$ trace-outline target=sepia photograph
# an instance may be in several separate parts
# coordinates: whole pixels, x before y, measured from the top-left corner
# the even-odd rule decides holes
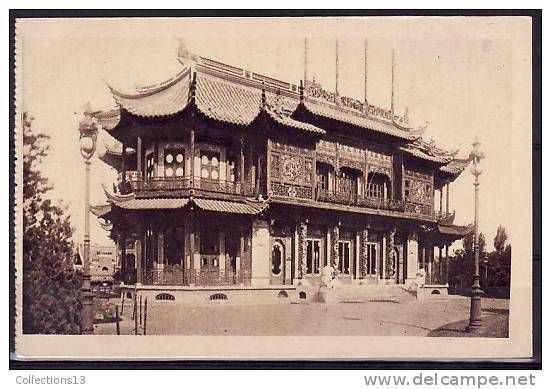
[[[15,355],[25,358],[57,357],[70,358],[417,358],[528,358],[532,356],[532,102],[532,21],[530,17],[334,17],[254,17],[20,18],[15,20],[16,194],[16,319]]]

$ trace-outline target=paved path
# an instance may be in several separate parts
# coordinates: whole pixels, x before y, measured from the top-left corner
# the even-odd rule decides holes
[[[452,323],[458,323],[469,318],[469,298],[455,296],[449,299],[420,301],[414,300],[395,302],[382,301],[378,302],[325,304],[316,303],[300,304],[282,303],[258,305],[233,305],[226,302],[216,302],[199,306],[181,305],[169,302],[151,302],[148,308],[147,335],[280,335],[321,336],[325,335],[368,336],[392,335],[419,336],[435,335],[433,331]],[[483,299],[483,314],[489,325],[495,326],[497,322],[505,331],[507,326],[502,324],[508,319],[508,300]],[[121,334],[133,334],[134,325],[130,318],[131,306],[127,304],[121,325]],[[115,323],[96,325],[96,334],[115,334]],[[455,331],[439,334],[446,336],[459,336],[456,326]],[[489,336],[506,336],[502,329]]]

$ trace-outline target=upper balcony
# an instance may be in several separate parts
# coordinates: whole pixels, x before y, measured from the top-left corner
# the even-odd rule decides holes
[[[380,197],[373,197],[366,195],[362,195],[349,192],[343,192],[317,189],[315,193],[315,200],[322,202],[367,208],[379,210],[383,210],[411,214],[416,214],[430,217],[434,215],[432,207],[428,205],[421,204],[410,202],[403,200],[392,199]]]
[[[215,196],[222,194],[232,196],[255,196],[255,190],[250,184],[246,183],[200,178],[196,177],[193,181],[190,176],[178,177],[152,177],[144,179],[138,179],[135,171],[127,172],[127,191],[133,191],[139,197],[157,197],[161,196],[172,197],[189,195],[191,189],[193,189],[195,194],[200,194],[206,197]],[[122,178],[119,174],[119,191],[124,192],[122,189]]]

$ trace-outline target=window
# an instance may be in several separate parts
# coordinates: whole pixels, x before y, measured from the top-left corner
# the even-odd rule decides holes
[[[184,150],[180,148],[176,149],[172,148],[173,149],[165,148],[165,154],[164,167],[165,177],[184,177],[184,164],[185,166]]]
[[[320,270],[320,262],[321,242],[320,240],[308,239],[307,241],[306,260],[307,274],[319,274]]]
[[[350,250],[351,242],[349,241],[339,241],[338,244],[339,254],[339,258],[338,269],[341,273],[346,274],[350,274],[350,258],[351,254]]]
[[[151,152],[153,153],[149,153],[146,157],[146,178],[149,179],[153,178],[155,175],[155,153]]]
[[[357,175],[350,170],[342,169],[340,173],[339,187],[339,191],[345,193],[350,193],[357,194]]]
[[[368,197],[379,198],[385,198],[386,177],[382,174],[370,173],[368,176],[368,180],[367,189],[366,193]]]
[[[204,179],[215,180],[219,180],[220,176],[219,165],[220,157],[220,153],[205,151],[201,151],[201,178]]]
[[[329,176],[330,168],[328,165],[321,163],[317,163],[316,169],[317,179],[318,188],[321,190],[329,190]]]
[[[410,180],[406,179],[404,182],[405,189],[404,190],[405,199],[408,199],[410,195]]]
[[[377,243],[368,243],[367,246],[367,265],[366,263],[367,268],[366,270],[367,274],[375,275],[376,274],[377,262]]]

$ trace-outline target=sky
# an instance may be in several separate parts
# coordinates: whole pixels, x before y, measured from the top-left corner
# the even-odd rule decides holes
[[[341,95],[363,99],[364,83],[364,39],[368,39],[368,99],[370,103],[389,108],[391,91],[391,54],[393,47],[396,53],[395,94],[396,111],[401,115],[408,106],[411,124],[415,127],[430,123],[423,137],[428,141],[433,137],[439,147],[460,150],[459,156],[467,156],[477,135],[486,156],[480,181],[480,228],[490,246],[499,224],[509,229],[512,222],[513,139],[511,135],[513,119],[513,29],[509,18],[354,18],[211,19],[203,18],[173,19],[76,19],[26,20],[17,22],[17,105],[19,110],[28,110],[35,118],[33,128],[50,136],[51,152],[39,167],[54,186],[49,196],[64,205],[76,230],[74,238],[77,242],[83,238],[84,210],[84,164],[79,150],[78,125],[85,103],[90,102],[94,110],[115,108],[115,103],[107,88],[108,84],[125,91],[132,91],[134,85],[147,85],[165,80],[182,69],[177,57],[179,42],[184,42],[188,50],[198,55],[298,84],[304,73],[304,37],[308,37],[308,76],[314,76],[328,91],[335,88],[335,38],[339,40],[339,91]],[[473,177],[467,170],[451,185],[450,210],[456,210],[456,224],[468,224],[474,219],[474,198]],[[97,151],[92,161],[91,180],[91,204],[105,203],[102,183],[110,187],[116,176],[115,171],[96,157],[104,148],[101,134]],[[91,221],[91,243],[106,244],[112,243],[93,215]]]

